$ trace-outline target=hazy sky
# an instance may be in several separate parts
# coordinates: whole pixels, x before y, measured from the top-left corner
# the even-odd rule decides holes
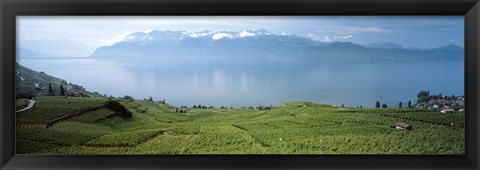
[[[263,29],[276,34],[295,34],[323,42],[340,41],[348,41],[360,44],[382,41],[399,43],[406,47],[430,48],[452,44],[464,47],[464,16],[338,16],[304,16],[300,17],[272,16],[240,17],[198,16],[178,17],[168,16],[142,16],[138,17],[86,16],[79,17],[59,16],[18,16],[17,21],[17,31],[19,40],[38,39],[65,39],[95,47],[114,43],[132,32],[142,31],[147,32],[153,30],[170,30],[201,31],[205,30],[218,31],[237,31],[254,29],[256,30]]]

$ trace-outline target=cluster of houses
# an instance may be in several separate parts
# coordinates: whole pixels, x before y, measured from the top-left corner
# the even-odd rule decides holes
[[[455,111],[463,112],[465,107],[465,101],[464,97],[457,97],[451,98],[453,97],[446,97],[444,96],[440,98],[430,99],[429,101],[425,102],[418,103],[414,106],[416,109],[423,110],[427,110],[438,111],[444,113],[457,112]]]

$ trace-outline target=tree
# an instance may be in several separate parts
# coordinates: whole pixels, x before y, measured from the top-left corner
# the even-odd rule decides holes
[[[178,108],[175,108],[175,112],[178,113]]]
[[[375,107],[378,108],[380,108],[380,102],[378,101],[376,101]]]
[[[133,97],[126,95],[122,98],[125,100],[133,101],[135,99]]]
[[[343,109],[344,105],[344,104],[342,104],[341,106]]]
[[[402,102],[399,102],[399,108],[402,108]]]
[[[412,106],[412,104],[410,100],[409,99],[408,106],[410,109]]]
[[[440,93],[437,95],[438,97],[443,99],[444,97],[442,93]]]
[[[132,118],[132,112],[126,108],[117,101],[113,100],[112,100],[105,102],[104,106],[111,110],[115,112],[115,115],[117,115],[124,118]]]
[[[382,104],[382,108],[388,108],[387,104]]]
[[[195,105],[193,105],[193,108],[197,108],[197,106]]]
[[[152,102],[153,102],[153,99],[150,95],[149,101]]]
[[[363,105],[360,105],[360,108],[363,108]]]
[[[61,96],[65,96],[65,91],[63,85],[60,85],[60,94]]]
[[[52,84],[49,84],[48,89],[49,95],[53,95],[53,89],[51,85]]]
[[[426,91],[421,91],[417,94],[417,98],[423,97],[421,96],[428,97],[429,95],[430,94]]]

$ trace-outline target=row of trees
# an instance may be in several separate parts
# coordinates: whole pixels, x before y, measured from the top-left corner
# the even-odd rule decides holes
[[[382,104],[378,101],[376,101],[375,106],[375,108],[381,108],[379,107],[384,108],[388,108],[388,105],[384,103],[385,104]],[[407,108],[411,108],[412,107],[412,103],[409,99]],[[403,108],[403,103],[401,102],[399,102],[398,106],[399,108]]]
[[[55,95],[53,91],[53,88],[51,84],[49,84],[48,88],[48,92],[50,96],[54,96]],[[60,85],[59,89],[60,87],[60,96],[65,96],[65,90],[63,86],[64,85]]]
[[[274,108],[276,106],[269,105],[271,106],[259,106],[255,107],[251,106],[245,107],[246,106],[240,108],[244,109],[248,109],[265,110],[270,110]],[[192,109],[193,108],[209,109],[213,109],[216,107],[210,106],[203,106],[199,104],[200,105],[193,105]],[[230,107],[221,106],[220,109],[227,109]],[[189,108],[186,106],[181,106],[181,108]],[[230,108],[231,109],[233,109],[232,105]]]
[[[207,106],[209,107],[200,105],[196,106],[198,105],[193,105],[194,106],[191,108],[195,108],[208,109],[206,108],[210,109],[214,109],[216,107],[211,106]],[[222,106],[219,108],[224,109],[228,109],[228,107]],[[187,106],[181,106],[181,108],[187,108]],[[233,107],[230,107],[230,109],[233,109]]]
[[[178,113],[187,113],[187,110],[185,109],[186,110],[182,109],[175,108],[175,112]]]
[[[203,106],[199,104],[198,106],[196,105],[193,106],[193,108],[198,108],[205,109],[210,108],[210,109],[215,107],[211,106],[208,106],[210,107],[204,106]]]
[[[144,99],[144,101],[154,102],[152,97],[151,96],[147,99]]]

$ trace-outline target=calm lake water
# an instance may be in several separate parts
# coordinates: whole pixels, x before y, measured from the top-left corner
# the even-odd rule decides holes
[[[85,87],[89,91],[116,96],[114,97],[129,95],[139,99],[148,98],[152,96],[154,100],[165,99],[167,103],[177,106],[186,105],[191,107],[198,104],[218,107],[222,106],[231,107],[269,105],[278,105],[289,101],[302,100],[355,107],[362,105],[366,107],[374,107],[377,100],[391,107],[397,107],[400,100],[406,107],[408,100],[415,101],[417,93],[422,90],[430,90],[430,94],[459,95],[464,95],[464,62],[450,61],[341,61],[298,63],[243,65],[211,65],[190,63],[184,64],[161,64],[153,62],[144,62],[136,60],[128,61],[118,61],[91,59],[21,59],[18,63],[36,71],[43,71],[48,74]]]

